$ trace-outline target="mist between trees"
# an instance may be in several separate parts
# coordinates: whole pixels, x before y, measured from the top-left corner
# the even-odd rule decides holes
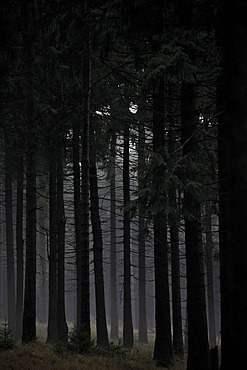
[[[127,349],[141,343],[153,346],[153,359],[159,366],[170,367],[178,357],[186,356],[187,370],[218,370],[217,350],[221,355],[221,370],[241,368],[244,362],[247,337],[246,236],[247,215],[246,134],[246,45],[247,27],[242,16],[247,9],[244,1],[236,1],[233,8],[221,1],[83,1],[28,1],[2,1],[0,7],[2,47],[0,65],[1,102],[0,151],[0,321],[8,323],[8,328],[16,340],[26,343],[34,341],[41,335],[36,329],[38,323],[44,325],[43,341],[67,343],[69,332],[74,328],[88,339],[95,338],[98,347],[107,347],[110,341],[120,342]]]

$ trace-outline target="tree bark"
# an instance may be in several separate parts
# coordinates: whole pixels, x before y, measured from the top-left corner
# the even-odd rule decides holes
[[[81,247],[77,252],[77,327],[79,331],[83,331],[87,334],[89,339],[91,337],[90,318],[90,290],[89,267],[89,134],[90,100],[91,69],[90,56],[90,50],[89,31],[86,29],[86,40],[82,63],[82,84],[81,88],[83,97],[82,132],[82,146],[81,169],[81,243]]]
[[[17,259],[17,283],[16,292],[17,290],[16,299],[16,339],[21,341],[22,331],[23,309],[23,295],[24,279],[23,281],[24,273],[24,252],[23,247],[24,243],[23,236],[23,202],[24,180],[24,171],[23,154],[19,152],[17,160],[17,200],[16,223],[16,237]]]
[[[209,201],[206,202],[205,213],[206,211],[205,220],[206,246],[205,247],[206,266],[207,278],[207,298],[208,320],[209,342],[210,349],[216,347],[216,335],[215,312],[215,308],[214,287],[213,264],[213,246],[214,248],[212,237],[211,209],[211,206]]]
[[[199,368],[205,370],[210,369],[209,358],[208,331],[207,324],[204,279],[203,258],[201,227],[201,213],[200,204],[193,194],[185,189],[184,194],[184,206],[186,210],[185,221],[185,236],[186,258],[187,284],[187,299],[188,321],[188,349],[187,370],[195,370]],[[196,157],[196,142],[195,133],[197,121],[197,115],[195,101],[195,85],[183,83],[181,89],[181,128],[183,148],[183,156],[190,155],[193,161]],[[186,181],[194,181],[197,179],[191,176],[186,178]],[[188,212],[192,214],[187,215]]]
[[[66,322],[65,307],[65,226],[66,218],[65,220],[64,201],[64,156],[63,133],[63,128],[61,128],[62,133],[59,134],[59,138],[57,150],[57,238],[58,252],[57,275],[57,338],[59,342],[67,342],[68,338],[68,327]]]
[[[221,331],[222,355],[221,369],[234,368],[241,368],[246,360],[244,355],[247,342],[246,334],[247,330],[246,314],[247,304],[247,288],[246,284],[247,276],[247,251],[246,247],[247,199],[246,189],[247,183],[247,145],[246,135],[247,125],[247,116],[246,103],[247,93],[246,89],[247,79],[246,71],[247,53],[246,39],[247,35],[247,26],[244,18],[247,8],[245,2],[239,0],[232,6],[226,2],[220,2],[223,11],[220,15],[220,40],[223,51],[223,72],[219,84],[218,96],[219,122],[218,142],[219,148],[220,209],[220,245],[221,303],[222,325]]]
[[[169,202],[172,210],[169,214],[170,241],[171,255],[171,264],[172,286],[172,306],[173,340],[173,347],[174,353],[178,356],[184,356],[183,340],[182,317],[181,297],[180,266],[180,254],[179,231],[180,217],[178,207],[177,194],[177,190],[174,183],[173,186],[170,190],[169,195]],[[176,127],[173,118],[171,125],[169,128],[169,151],[172,155],[176,148],[177,135],[175,133]],[[178,91],[177,87],[173,88],[171,85],[169,90],[170,94],[169,98],[172,98],[171,91],[175,93]],[[170,117],[174,117],[174,108],[169,108],[169,113]],[[170,107],[174,105],[174,101],[170,101]]]
[[[167,219],[165,211],[159,210],[154,216],[154,256],[155,278],[155,327],[156,331],[154,353],[154,360],[162,366],[168,367],[171,366],[173,359],[173,355],[171,331],[170,303],[169,298],[168,260],[167,224]],[[165,144],[164,135],[165,135],[164,114],[164,85],[163,76],[160,76],[156,81],[153,96],[153,151],[159,155],[164,148]],[[161,170],[156,179],[157,183],[163,182]],[[165,193],[163,196],[167,196]]]
[[[169,197],[174,211],[173,215],[169,215],[170,238],[171,252],[171,260],[172,282],[172,305],[173,339],[173,345],[174,353],[179,356],[183,356],[184,352],[183,345],[182,322],[181,297],[180,274],[180,261],[179,238],[179,224],[177,208],[176,190],[175,188],[170,191]]]
[[[91,128],[90,133],[90,189],[91,211],[91,216],[93,236],[93,246],[94,264],[95,286],[96,312],[96,325],[97,341],[97,345],[101,347],[107,346],[109,344],[108,339],[107,325],[106,320],[105,297],[103,266],[103,244],[101,224],[99,212],[99,203],[98,188],[97,169],[96,164],[95,141],[93,128]]]
[[[33,4],[24,4],[23,9],[22,20],[27,22],[25,30],[23,34],[24,46],[25,87],[26,111],[26,182],[27,189],[26,190],[26,259],[25,282],[24,304],[23,323],[23,331],[22,340],[24,343],[36,340],[36,135],[35,128],[34,105],[34,88],[33,84],[34,70],[34,63],[35,59],[34,52],[34,47],[35,31],[27,29],[30,26],[31,20],[34,21],[34,17],[31,13],[31,7],[33,11]]]
[[[124,140],[123,179],[124,208],[124,218],[123,222],[124,232],[124,301],[123,324],[123,345],[126,347],[132,348],[134,343],[133,334],[132,310],[131,305],[131,265],[130,232],[130,213],[128,209],[129,204],[130,200],[130,189],[129,166],[129,128],[127,122],[124,131]]]
[[[57,297],[57,271],[58,251],[57,228],[57,175],[56,152],[56,145],[53,141],[50,143],[49,162],[49,251],[48,255],[49,267],[49,292],[48,315],[48,325],[47,342],[56,342],[58,338],[57,325],[57,303],[58,305]]]
[[[119,335],[118,329],[118,316],[117,293],[117,251],[116,228],[116,173],[115,169],[116,159],[116,133],[114,129],[113,130],[111,139],[110,150],[110,167],[109,171],[110,183],[110,242],[111,246],[110,257],[111,264],[110,269],[111,279],[110,283],[111,289],[111,333],[110,335],[111,339],[117,340]]]
[[[138,342],[144,344],[148,343],[147,332],[146,302],[146,263],[145,254],[146,250],[145,241],[145,223],[144,210],[142,205],[140,205],[138,215],[138,235],[139,251],[138,258],[139,262],[138,266],[139,270],[138,282],[139,286],[139,317],[138,336]],[[139,125],[138,148],[138,186],[139,192],[141,189],[141,183],[143,176],[143,172],[145,164],[145,127],[140,122]]]
[[[12,335],[15,335],[16,324],[15,297],[15,263],[14,259],[13,220],[12,188],[13,174],[12,142],[11,138],[11,134],[5,128],[5,200],[6,222],[6,235],[7,257],[7,272],[8,312],[8,329],[11,331]]]
[[[170,302],[169,297],[168,253],[167,230],[167,220],[166,211],[160,208],[154,215],[154,257],[155,279],[155,331],[154,360],[160,365],[166,367],[171,367],[173,360],[173,354],[171,330]],[[160,155],[165,148],[165,95],[164,76],[161,72],[153,81],[153,150],[156,155]],[[162,45],[162,39],[164,32],[164,2],[157,0],[152,3],[153,9],[153,33],[152,48],[154,53],[158,53]],[[156,177],[157,184],[162,183],[163,181],[162,167]],[[159,194],[164,198],[169,194]]]

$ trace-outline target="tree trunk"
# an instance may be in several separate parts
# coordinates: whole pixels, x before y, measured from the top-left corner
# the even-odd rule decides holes
[[[4,200],[5,196],[4,187],[4,177],[2,173],[0,176],[0,280],[1,278],[0,291],[1,295],[0,296],[0,317],[1,321],[2,321],[6,320],[7,314],[7,309],[6,284],[7,286],[6,277],[6,251],[7,253],[5,246],[6,245],[4,228],[6,211],[5,213],[5,204]],[[3,145],[3,142],[0,143]],[[2,162],[1,165],[3,164]]]
[[[34,63],[35,59],[34,54],[34,36],[28,29],[28,24],[27,25],[23,35],[25,52],[24,50],[25,86],[26,110],[26,187],[27,185],[26,194],[26,259],[25,282],[24,307],[23,320],[23,329],[22,342],[28,342],[36,340],[36,137],[35,128],[34,105],[34,89],[33,85],[34,67]],[[22,18],[29,24],[29,27],[32,19],[30,14],[33,4],[25,4],[24,6]]]
[[[206,246],[205,247],[206,262],[207,280],[207,298],[208,318],[209,340],[209,344],[210,348],[214,348],[216,345],[216,335],[215,312],[215,308],[214,287],[213,264],[213,243],[212,236],[211,213],[211,209],[210,202],[208,201],[206,202],[205,213],[206,211],[205,220]]]
[[[167,218],[165,210],[159,209],[154,216],[154,257],[155,279],[155,327],[156,331],[154,351],[154,360],[160,365],[166,367],[170,367],[173,361],[173,355],[171,329],[171,319],[170,312],[169,289],[168,260],[167,225]],[[165,96],[164,77],[162,73],[153,80],[153,152],[160,156],[165,147]],[[154,54],[160,52],[162,37],[164,33],[164,3],[159,0],[153,1],[153,35],[152,46]],[[157,172],[156,180],[157,184],[164,182],[162,169]],[[160,194],[164,199],[168,194]]]
[[[130,213],[128,209],[129,204],[130,200],[130,189],[129,166],[129,128],[126,122],[126,127],[124,130],[124,138],[123,179],[124,208],[124,218],[123,222],[124,232],[124,301],[123,324],[123,345],[126,347],[132,348],[134,343],[133,334],[132,312],[131,305],[131,259],[130,252],[131,254],[130,245]]]
[[[79,125],[75,124],[73,131],[73,177],[74,199],[74,214],[75,230],[76,252],[76,260],[77,282],[77,327],[79,327],[79,318],[81,315],[81,288],[82,284],[81,277],[82,279],[81,267],[82,269],[81,262],[82,249],[81,234],[81,229],[80,231],[81,223],[81,195],[80,172],[80,135],[79,137],[80,132]]]
[[[118,328],[118,316],[117,293],[117,255],[116,224],[116,174],[115,170],[116,158],[116,133],[113,128],[111,140],[110,149],[110,167],[109,171],[110,183],[110,246],[111,244],[110,259],[111,263],[110,268],[110,273],[111,279],[110,283],[111,289],[111,333],[110,335],[111,339],[117,340],[119,335]]]
[[[23,291],[24,283],[23,285],[24,269],[24,261],[23,246],[24,242],[23,237],[23,201],[24,179],[24,169],[23,156],[20,152],[17,159],[17,201],[16,224],[16,237],[17,259],[17,285],[16,292],[17,290],[16,301],[16,339],[21,341],[22,331],[23,309]]]
[[[154,354],[154,359],[159,364],[165,367],[171,366],[173,359],[172,341],[171,332],[171,322],[170,311],[169,290],[168,267],[168,253],[167,230],[167,218],[165,212],[160,209],[154,216],[154,255],[155,277],[155,326],[156,330]],[[156,82],[156,86],[153,95],[153,148],[154,152],[160,155],[160,151],[164,148],[165,143],[164,138],[165,129],[164,122],[164,86],[163,75]],[[158,173],[156,179],[157,183],[163,182],[162,173]]]
[[[172,282],[172,308],[173,330],[173,345],[174,353],[179,356],[183,356],[184,352],[183,347],[182,320],[181,299],[180,273],[180,261],[179,238],[179,216],[177,210],[176,190],[175,188],[170,191],[169,197],[174,211],[173,215],[169,215],[170,238],[171,252],[171,260]]]
[[[90,84],[91,74],[90,53],[89,32],[87,31],[86,41],[83,55],[82,68],[82,92],[83,96],[82,135],[82,148],[81,171],[81,247],[79,251],[77,251],[77,327],[79,331],[83,331],[87,334],[89,339],[91,337],[90,318],[90,291],[89,268],[89,128],[90,106]]]
[[[12,193],[13,169],[12,147],[11,134],[5,128],[5,199],[6,221],[6,234],[7,256],[7,272],[8,312],[8,329],[11,331],[12,335],[15,335],[16,318],[15,315],[16,314],[15,307],[15,264],[14,260],[13,231],[13,216]]]
[[[184,356],[183,340],[182,317],[181,297],[180,266],[179,226],[180,221],[179,220],[180,217],[178,208],[177,195],[177,190],[174,183],[172,188],[169,193],[169,202],[172,210],[169,214],[170,241],[171,255],[171,264],[172,286],[172,312],[173,334],[173,349],[175,354],[179,356]],[[172,126],[169,127],[169,151],[172,155],[175,149],[177,149],[176,146],[177,135],[175,134],[176,126],[174,127],[175,123],[172,119]],[[174,109],[170,108],[169,111],[170,117],[174,117]],[[171,85],[170,88],[170,94],[174,89],[174,93],[176,93],[178,89],[177,88],[173,89]],[[170,104],[170,107],[175,105],[173,100]]]
[[[195,370],[199,368],[202,370],[208,370],[210,366],[209,361],[209,355],[208,334],[206,312],[203,260],[202,238],[201,231],[201,211],[199,201],[195,198],[193,193],[185,189],[184,194],[184,206],[187,211],[191,210],[192,215],[185,215],[185,236],[186,258],[187,284],[187,299],[188,321],[188,349],[187,370]],[[181,89],[181,128],[183,148],[183,156],[190,155],[193,161],[196,157],[196,139],[194,134],[196,129],[197,119],[197,115],[195,101],[195,88],[193,84],[189,84],[183,83]],[[185,181],[196,181],[196,178],[189,176]]]
[[[65,225],[64,196],[64,154],[63,137],[63,133],[59,133],[59,137],[57,151],[57,238],[58,252],[57,275],[57,338],[59,342],[67,342],[68,338],[68,327],[66,322],[65,311]]]
[[[139,207],[138,222],[138,234],[139,252],[138,257],[139,261],[139,278],[138,282],[139,286],[139,316],[138,339],[139,343],[144,344],[148,343],[147,332],[146,302],[146,265],[145,254],[146,250],[145,245],[145,225],[144,210],[141,204]],[[141,182],[143,177],[143,173],[145,164],[145,126],[139,123],[138,151],[138,186],[139,192],[141,189]]]
[[[48,255],[49,267],[49,292],[48,315],[48,327],[47,342],[56,342],[58,338],[57,325],[57,259],[58,246],[57,235],[57,176],[56,153],[56,145],[53,141],[50,143],[49,162],[49,251]]]
[[[245,354],[247,342],[246,334],[247,330],[246,312],[247,308],[247,288],[246,284],[247,276],[247,251],[246,247],[247,239],[246,229],[247,219],[247,196],[246,192],[247,180],[247,158],[246,119],[247,115],[246,106],[247,90],[246,92],[247,77],[246,73],[247,51],[246,41],[247,35],[247,27],[244,17],[247,9],[245,1],[238,1],[232,6],[226,2],[219,3],[223,9],[220,21],[221,32],[220,36],[224,54],[223,65],[223,74],[220,80],[218,105],[219,111],[219,168],[220,190],[220,229],[221,291],[222,334],[221,338],[222,348],[222,358],[221,369],[236,368],[241,368],[246,361]]]
[[[109,344],[108,340],[108,336],[106,318],[105,300],[104,285],[103,262],[103,244],[101,224],[99,212],[99,207],[98,184],[97,173],[96,160],[94,131],[91,128],[90,133],[90,189],[91,211],[91,216],[93,236],[93,246],[94,264],[95,286],[96,314],[96,323],[97,345],[103,347]]]

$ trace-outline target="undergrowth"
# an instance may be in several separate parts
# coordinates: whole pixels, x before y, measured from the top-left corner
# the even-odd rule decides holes
[[[90,354],[80,354],[69,351],[65,351],[60,354],[56,351],[52,345],[37,342],[37,343],[22,345],[18,344],[14,349],[0,352],[0,369],[3,370],[64,370],[153,370],[157,369],[152,359],[152,347],[150,346],[137,347],[130,350],[126,350],[115,344],[110,344],[109,348],[99,349],[94,346]],[[180,359],[170,370],[185,370],[186,368],[184,363]]]

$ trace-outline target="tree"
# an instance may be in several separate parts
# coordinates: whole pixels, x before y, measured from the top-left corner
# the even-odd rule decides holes
[[[196,181],[195,176],[190,174],[190,176],[186,175],[186,181],[184,193],[184,206],[186,210],[185,219],[185,236],[186,258],[187,286],[187,301],[188,323],[188,349],[187,370],[195,370],[199,368],[204,369],[209,369],[209,352],[207,324],[204,279],[203,256],[201,226],[201,214],[200,203],[193,192],[187,188],[189,181]],[[181,89],[181,122],[183,150],[184,156],[190,155],[191,160],[195,160],[196,156],[196,143],[195,133],[197,121],[197,116],[195,98],[195,86],[191,83],[183,83]]]
[[[58,241],[57,238],[57,174],[56,151],[56,147],[57,145],[56,140],[52,139],[49,148],[49,251],[48,255],[49,267],[49,292],[48,315],[48,327],[47,342],[56,342],[58,338],[57,327],[57,262]]]
[[[214,287],[213,264],[213,246],[214,248],[212,236],[211,206],[211,202],[206,200],[205,213],[205,230],[206,236],[205,251],[205,255],[207,275],[207,298],[208,318],[209,338],[209,342],[210,348],[214,348],[216,345],[216,335],[215,314],[215,304],[214,306],[215,300]]]
[[[109,167],[110,189],[110,243],[111,247],[110,252],[110,265],[111,263],[110,272],[110,279],[111,301],[111,330],[110,337],[115,340],[118,339],[118,316],[117,293],[117,258],[116,222],[116,173],[115,169],[116,161],[116,133],[114,129],[113,129],[111,137],[109,162],[110,161]]]
[[[245,188],[247,184],[246,167],[246,82],[246,68],[247,52],[246,43],[247,29],[243,15],[246,10],[246,3],[242,1],[237,1],[232,8],[228,3],[220,2],[218,10],[219,17],[217,33],[218,43],[221,48],[222,56],[222,73],[218,82],[218,141],[219,151],[220,213],[220,261],[221,295],[221,328],[222,356],[221,369],[242,367],[245,360],[244,356],[246,345],[246,334],[247,330],[246,315],[247,292],[246,281],[247,276],[246,223],[246,207],[247,201]]]
[[[96,161],[96,154],[95,149],[96,143],[95,138],[95,134],[92,126],[91,125],[90,136],[90,171],[89,169],[90,176],[90,190],[91,210],[91,214],[93,237],[93,247],[94,263],[95,285],[96,313],[96,321],[97,343],[98,346],[106,346],[109,344],[108,339],[107,325],[106,320],[105,297],[104,281],[103,266],[103,242],[102,235],[101,222],[99,212],[99,206],[98,183]]]
[[[89,284],[90,286],[89,277],[89,136],[90,114],[90,100],[91,78],[90,42],[89,30],[86,25],[85,30],[85,44],[83,52],[82,67],[82,81],[81,85],[82,99],[82,103],[81,142],[82,151],[81,158],[81,228],[80,226],[81,234],[81,245],[77,253],[77,329],[80,331],[84,331],[90,339],[91,334],[90,323],[90,293]]]
[[[26,115],[26,185],[27,188],[26,193],[26,259],[25,282],[24,309],[23,318],[23,329],[22,342],[28,342],[36,340],[36,133],[34,111],[34,64],[35,60],[34,45],[37,32],[35,3],[32,1],[29,2],[23,3],[21,8],[22,26],[21,32],[24,46],[25,92],[25,99],[26,105],[25,109]]]
[[[23,218],[24,178],[24,166],[22,148],[17,155],[17,199],[16,222],[16,237],[17,259],[17,270],[16,274],[17,278],[16,287],[16,339],[20,341],[22,334],[23,310],[23,286],[24,264],[24,255],[23,246],[24,242],[23,237]]]
[[[124,226],[124,301],[123,324],[123,345],[126,347],[132,348],[134,339],[133,336],[133,325],[132,320],[131,299],[131,260],[130,252],[131,254],[130,245],[130,213],[129,209],[130,197],[130,190],[129,167],[129,125],[126,121],[124,129],[124,143],[123,166],[123,176],[124,212],[124,217],[123,222]]]
[[[68,338],[68,327],[66,322],[65,309],[65,226],[66,218],[65,220],[64,199],[64,132],[63,121],[62,119],[60,131],[58,135],[57,156],[57,223],[57,245],[58,249],[57,256],[57,338],[59,342],[67,342]]]
[[[138,216],[138,241],[139,245],[138,256],[139,260],[138,263],[139,273],[138,277],[139,291],[139,322],[138,339],[139,343],[148,343],[147,332],[146,302],[146,263],[145,256],[146,258],[145,233],[145,212],[141,203],[140,203],[139,207]],[[138,143],[138,191],[141,192],[141,185],[143,178],[143,174],[145,163],[145,128],[143,124],[139,122]]]
[[[174,353],[179,356],[183,356],[184,352],[183,345],[182,320],[181,297],[181,288],[180,279],[181,275],[180,270],[180,257],[179,224],[180,224],[179,217],[180,217],[179,213],[177,195],[177,189],[174,183],[169,192],[169,201],[171,208],[168,216],[170,233],[171,262],[172,286],[172,306],[173,340],[173,345]],[[176,148],[176,143],[177,137],[176,132],[175,123],[172,119],[169,129],[169,151],[173,156],[173,152]],[[171,117],[174,117],[174,113],[170,108],[170,113]],[[170,93],[172,89],[170,86]],[[171,92],[169,95],[171,96]]]
[[[156,332],[155,336],[154,359],[159,364],[165,367],[171,366],[173,359],[173,353],[171,331],[170,302],[169,294],[168,261],[167,221],[167,213],[165,207],[167,195],[163,189],[159,191],[159,198],[163,203],[154,213],[154,257],[155,279],[155,328]],[[155,180],[157,186],[161,183],[164,169],[162,162],[162,155],[165,149],[165,93],[164,74],[160,71],[153,80],[153,150],[155,155],[159,158],[160,166],[157,165]],[[164,13],[163,2],[158,0],[153,3],[153,34],[152,47],[154,53],[159,53],[161,46],[161,42],[164,31]]]
[[[13,206],[12,197],[13,168],[12,145],[13,140],[11,132],[5,128],[5,200],[6,222],[6,233],[7,255],[7,280],[8,302],[8,328],[14,336],[15,332],[16,321],[15,314],[15,271],[13,237]]]

